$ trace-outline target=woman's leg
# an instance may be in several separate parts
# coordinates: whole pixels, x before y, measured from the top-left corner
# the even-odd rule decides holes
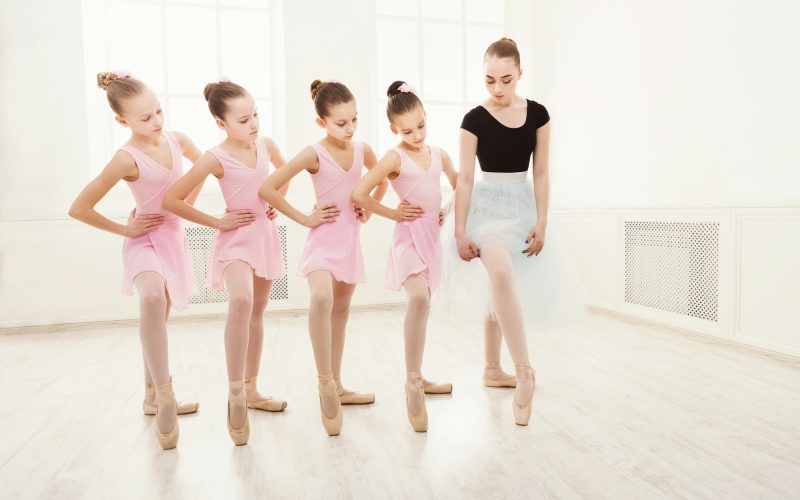
[[[481,249],[481,260],[486,269],[488,274],[493,307],[501,329],[512,358],[519,372],[520,367],[529,367],[530,363],[524,326],[522,311],[514,284],[514,279],[510,255],[504,247],[487,247]],[[515,400],[521,406],[526,406],[531,400],[533,389],[533,381],[526,378],[521,380],[518,376]]]
[[[501,352],[502,340],[502,332],[498,321],[490,314],[485,317],[484,324],[485,354],[485,361],[487,365],[490,364],[499,365]]]
[[[487,314],[484,323],[485,353],[485,365],[483,377],[483,384],[488,387],[516,387],[516,377],[503,371],[500,363],[500,359],[502,342],[502,331],[498,321],[494,314]]]

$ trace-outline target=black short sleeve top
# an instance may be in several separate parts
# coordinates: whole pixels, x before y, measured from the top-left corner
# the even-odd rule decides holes
[[[550,118],[548,112],[544,106],[532,100],[527,100],[527,110],[526,121],[521,127],[515,128],[506,127],[495,118],[483,106],[478,106],[469,111],[462,120],[461,128],[470,132],[478,138],[477,155],[481,170],[485,172],[520,172],[527,171],[531,157],[536,147],[537,138],[536,133],[538,128],[549,122]]]

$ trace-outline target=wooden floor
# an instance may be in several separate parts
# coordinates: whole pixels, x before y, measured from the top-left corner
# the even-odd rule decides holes
[[[530,427],[514,426],[511,408],[512,391],[482,388],[482,339],[479,331],[464,331],[432,319],[424,372],[432,379],[454,381],[454,395],[429,397],[430,432],[416,435],[405,420],[400,309],[356,311],[351,319],[344,371],[345,385],[376,392],[377,402],[373,406],[345,408],[343,434],[337,438],[326,437],[320,422],[312,357],[303,316],[285,313],[269,315],[262,377],[270,392],[289,400],[285,414],[250,413],[252,432],[249,446],[234,447],[225,427],[226,387],[221,318],[182,320],[171,323],[172,372],[179,398],[200,400],[200,413],[180,418],[181,436],[178,450],[162,452],[153,435],[153,418],[141,415],[141,360],[136,325],[90,325],[43,333],[0,334],[0,497],[18,500],[26,498],[370,498],[568,498],[601,499],[700,498],[731,499],[800,498],[800,360],[776,356],[715,340],[597,315],[588,324],[556,335],[530,337],[539,383]]]

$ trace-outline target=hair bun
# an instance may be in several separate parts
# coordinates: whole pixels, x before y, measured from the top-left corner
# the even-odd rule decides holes
[[[208,102],[211,94],[218,84],[218,82],[211,82],[213,83],[208,83],[204,88],[203,94],[206,101]]]
[[[109,84],[117,78],[113,72],[101,72],[97,74],[97,86],[103,90],[107,90]]]
[[[315,99],[319,91],[323,84],[322,80],[316,79],[310,84],[310,89],[312,100]]]
[[[499,40],[502,42],[510,43],[511,44],[515,47],[517,46],[516,42],[512,39],[507,37],[503,37]]]
[[[397,80],[399,81],[395,81],[388,87],[387,92],[387,97],[391,98],[392,97],[400,93],[400,87],[402,87],[406,82]]]

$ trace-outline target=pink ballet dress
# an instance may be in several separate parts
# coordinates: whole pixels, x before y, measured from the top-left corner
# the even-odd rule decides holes
[[[258,194],[260,187],[269,174],[269,157],[264,140],[255,140],[257,159],[255,168],[248,167],[218,146],[209,150],[219,161],[223,170],[223,176],[219,182],[228,211],[250,209],[255,215],[255,220],[248,225],[225,231],[218,231],[213,247],[209,263],[208,286],[218,290],[225,290],[223,274],[228,264],[237,260],[245,262],[252,268],[255,275],[270,280],[275,280],[284,276],[284,264],[281,255],[281,244],[276,225],[266,216],[269,206]]]
[[[419,274],[425,277],[431,291],[435,290],[441,282],[442,265],[442,251],[439,237],[440,233],[439,214],[441,207],[441,191],[440,178],[442,171],[442,157],[439,148],[430,147],[431,161],[429,169],[424,170],[409,156],[399,148],[392,149],[400,156],[400,174],[390,182],[399,199],[422,207],[424,216],[411,221],[401,221],[396,223],[389,254],[384,287],[399,291],[408,277]]]
[[[171,169],[164,167],[138,149],[128,144],[123,145],[120,149],[130,154],[136,163],[139,173],[138,179],[127,183],[134,195],[136,202],[135,213],[140,214],[159,214],[164,216],[164,222],[154,230],[134,238],[125,238],[122,252],[124,272],[122,292],[132,296],[136,276],[145,271],[157,272],[163,279],[172,305],[178,310],[186,309],[188,302],[188,298],[198,293],[187,240],[179,218],[170,212],[162,209],[162,202],[164,194],[183,174],[182,153],[180,146],[173,134],[165,131],[163,135],[171,149],[172,165]]]
[[[321,207],[335,203],[341,211],[335,222],[322,224],[310,230],[300,258],[298,272],[299,276],[306,276],[313,271],[320,270],[328,271],[338,281],[352,284],[365,282],[365,275],[362,252],[360,245],[360,228],[361,224],[356,215],[355,206],[351,201],[351,194],[360,180],[364,165],[364,149],[361,143],[353,142],[354,152],[353,163],[348,171],[343,170],[324,146],[319,143],[312,144],[319,160],[319,170],[311,176],[316,196],[316,206]]]

